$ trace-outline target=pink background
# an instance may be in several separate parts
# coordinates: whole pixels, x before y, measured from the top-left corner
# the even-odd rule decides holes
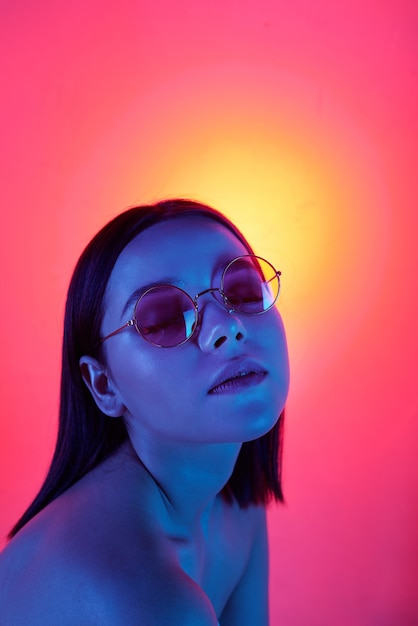
[[[286,507],[271,508],[271,626],[407,626],[418,623],[417,370],[418,170],[418,6],[415,0],[286,0],[153,0],[94,1],[11,0],[0,3],[1,125],[1,219],[0,396],[0,537],[4,536],[39,487],[50,459],[55,437],[59,375],[61,323],[66,289],[74,262],[88,239],[104,222],[128,205],[174,195],[187,195],[211,203],[230,215],[250,238],[258,253],[270,258],[284,272],[280,307],[288,332],[292,366],[292,386],[288,409],[285,460]]]

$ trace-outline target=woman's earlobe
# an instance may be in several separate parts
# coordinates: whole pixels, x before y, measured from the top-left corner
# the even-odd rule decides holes
[[[117,391],[113,387],[104,366],[98,362],[95,358],[88,356],[84,356],[79,359],[79,364],[82,377],[92,396],[97,406],[102,412],[110,417],[119,417],[123,415],[125,409],[124,405],[120,399]]]

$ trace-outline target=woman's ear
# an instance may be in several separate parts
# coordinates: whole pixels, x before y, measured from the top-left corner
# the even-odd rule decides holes
[[[82,377],[92,396],[97,406],[102,412],[110,417],[121,417],[124,413],[125,407],[119,396],[118,392],[113,387],[104,366],[99,363],[95,358],[88,356],[82,356],[79,361],[80,369]]]

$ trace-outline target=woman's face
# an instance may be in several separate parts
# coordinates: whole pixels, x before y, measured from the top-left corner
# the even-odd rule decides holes
[[[119,396],[129,431],[141,437],[153,437],[190,443],[241,442],[259,437],[272,428],[285,404],[289,381],[288,359],[285,335],[280,315],[275,307],[263,314],[253,316],[230,313],[208,293],[199,297],[199,327],[190,340],[178,347],[162,348],[147,343],[132,326],[108,339],[103,345],[107,373],[112,388]],[[140,234],[123,250],[114,267],[107,287],[101,332],[104,337],[133,317],[134,301],[124,313],[125,305],[139,288],[152,283],[174,284],[193,296],[211,287],[219,287],[222,271],[230,260],[249,252],[227,228],[209,218],[187,216],[155,225]],[[228,378],[227,384],[219,384]]]

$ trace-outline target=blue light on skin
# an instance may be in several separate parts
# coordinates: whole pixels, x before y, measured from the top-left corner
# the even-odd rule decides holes
[[[181,444],[237,443],[258,437],[268,431],[274,424],[287,396],[288,382],[287,351],[283,327],[276,307],[262,315],[250,316],[230,314],[209,295],[199,300],[200,328],[190,341],[179,347],[167,349],[153,347],[130,328],[106,341],[104,347],[108,378],[114,392],[115,406],[110,409],[112,413],[124,415],[133,438],[137,439],[138,453],[143,462],[147,457],[147,445],[157,450],[165,443],[175,442],[175,448],[182,459]],[[200,218],[184,218],[153,226],[142,233],[127,246],[120,256],[111,275],[105,299],[106,307],[102,328],[103,337],[125,322],[124,304],[140,286],[174,277],[175,284],[192,295],[219,284],[222,271],[230,260],[248,252],[236,237],[217,222]],[[230,394],[221,398],[208,395],[211,384],[219,372],[228,362],[246,359],[253,359],[270,372],[262,385],[247,389],[245,393]],[[216,342],[221,335],[226,337],[225,343],[215,349]]]
[[[184,626],[223,626],[268,625],[267,576],[267,546],[265,512],[262,507],[241,508],[227,503],[218,495],[230,476],[242,442],[261,436],[273,426],[285,403],[289,380],[287,349],[282,322],[275,307],[262,315],[248,316],[231,314],[209,295],[199,299],[199,327],[189,342],[174,348],[158,348],[146,342],[131,326],[104,342],[104,364],[86,355],[80,362],[82,373],[96,403],[109,418],[124,416],[130,439],[115,455],[89,473],[46,508],[19,533],[6,551],[0,576],[18,555],[19,568],[27,573],[7,591],[11,619],[19,605],[21,623],[43,626],[55,623],[65,624],[63,615],[70,615],[70,623],[144,623],[149,624],[180,623]],[[223,226],[210,219],[186,217],[152,226],[129,243],[116,262],[106,292],[102,337],[124,324],[133,315],[122,311],[134,292],[148,283],[170,280],[192,296],[219,283],[223,268],[235,257],[249,253],[240,241]],[[226,368],[238,369],[249,362],[265,374],[219,387],[218,393],[209,393]]]
[[[164,496],[166,519],[164,523],[165,533],[200,537],[209,523],[216,496],[230,476],[242,442],[261,436],[273,426],[285,403],[289,380],[287,348],[281,319],[276,307],[262,315],[248,316],[231,314],[210,296],[200,302],[200,326],[192,339],[179,347],[166,349],[149,345],[132,327],[104,342],[106,371],[90,363],[88,381],[99,407],[110,415],[124,415],[132,446]],[[126,322],[124,305],[141,285],[174,279],[174,283],[192,296],[219,283],[222,271],[229,261],[248,252],[240,241],[223,226],[209,219],[184,218],[153,226],[136,237],[123,251],[114,268],[108,285],[102,331],[103,337]],[[256,362],[268,374],[261,380],[249,385],[243,383],[224,393],[209,394],[213,381],[228,363],[247,360]]]

